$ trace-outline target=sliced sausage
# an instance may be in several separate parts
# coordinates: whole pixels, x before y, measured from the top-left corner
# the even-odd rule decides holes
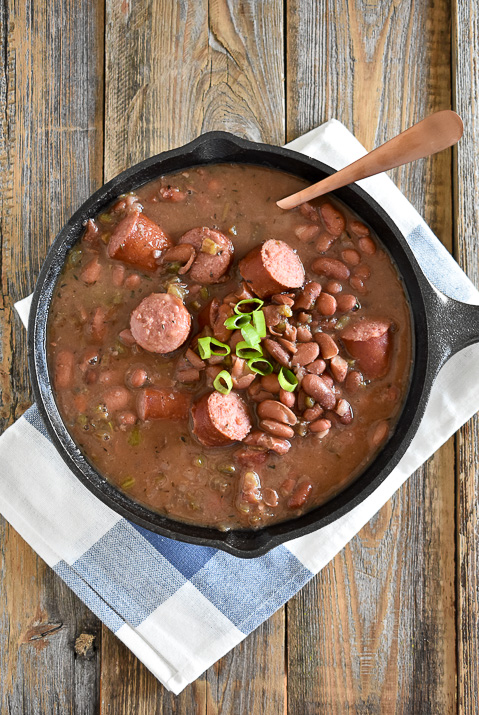
[[[73,381],[74,365],[75,360],[73,352],[69,350],[60,350],[55,357],[55,362],[54,381],[56,389],[65,389],[71,386]]]
[[[294,288],[299,288],[303,285],[305,278],[304,268],[300,259],[290,246],[279,240],[270,239],[250,252],[239,262],[239,269],[243,278],[259,298],[267,297]]]
[[[234,248],[232,243],[229,238],[220,232],[206,227],[197,227],[188,231],[180,238],[179,245],[184,244],[191,244],[196,250],[196,258],[193,263],[189,273],[191,278],[201,284],[210,284],[217,283],[224,275],[227,271],[233,259]]]
[[[143,299],[136,309],[131,313],[130,326],[132,334],[137,343],[147,351],[164,354],[172,352],[182,345],[188,337],[191,326],[191,317],[187,309],[179,298],[170,294],[154,293]]]
[[[387,373],[389,362],[389,356],[391,348],[391,340],[389,331],[390,321],[386,320],[361,320],[347,326],[341,333],[341,338],[347,350],[355,360],[366,377],[372,379],[382,377]]]
[[[158,267],[156,260],[161,252],[173,245],[171,240],[159,226],[142,213],[132,212],[118,223],[111,237],[108,247],[108,257],[122,261],[144,270],[154,270]]]
[[[142,389],[137,398],[137,411],[141,420],[158,419],[168,419],[175,420],[186,419],[188,415],[190,403],[190,398],[188,394],[170,389],[163,389],[148,387]]]
[[[242,441],[250,432],[252,424],[251,419],[245,403],[239,395],[232,390],[227,396],[215,391],[204,395],[192,408],[193,425],[193,432],[201,443],[207,446],[221,446],[230,444],[236,441]]]

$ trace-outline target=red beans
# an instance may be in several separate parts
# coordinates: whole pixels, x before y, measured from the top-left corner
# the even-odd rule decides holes
[[[274,400],[266,400],[259,404],[257,409],[258,415],[261,419],[270,419],[290,425],[296,425],[297,418],[291,410],[282,403]]]
[[[93,284],[97,282],[100,277],[102,272],[102,268],[98,260],[98,256],[96,256],[87,263],[81,272],[80,275],[81,280],[87,284]]]
[[[322,377],[308,373],[304,377],[302,381],[302,389],[318,403],[326,409],[333,409],[336,403],[336,398],[331,388],[326,383]]]
[[[361,264],[356,266],[353,270],[353,275],[360,278],[360,279],[364,281],[368,279],[371,275],[371,271],[368,265],[363,263]]]
[[[319,297],[316,303],[317,308],[320,313],[325,316],[329,316],[333,315],[336,311],[337,307],[337,302],[334,296],[333,296],[328,293],[323,292]]]
[[[315,238],[319,234],[320,230],[317,225],[306,224],[297,226],[295,230],[295,234],[298,239],[303,242],[307,242]]]
[[[270,419],[265,419],[260,421],[259,426],[260,428],[274,436],[285,439],[291,439],[294,435],[294,431],[291,427],[286,424]]]
[[[359,238],[365,237],[369,237],[369,231],[368,227],[361,222],[354,219],[349,222],[349,229]]]
[[[332,245],[336,239],[331,234],[327,232],[323,232],[319,237],[316,243],[316,251],[319,253],[326,253]]]
[[[314,433],[321,434],[321,436],[325,436],[329,431],[331,427],[331,421],[326,419],[319,419],[312,423],[309,427],[310,431]]]
[[[320,207],[321,216],[328,231],[335,237],[339,237],[345,228],[345,221],[343,216],[340,211],[335,208],[331,203],[325,202]]]
[[[146,370],[142,368],[135,368],[131,373],[127,375],[126,379],[129,385],[134,388],[138,388],[143,386],[147,380],[148,376]]]
[[[268,338],[263,341],[263,345],[271,356],[284,367],[290,367],[290,358],[288,354],[284,348],[275,341]]]
[[[318,404],[316,404],[312,407],[307,409],[303,412],[302,419],[307,422],[313,422],[317,420],[323,413],[323,408]]]
[[[361,237],[358,242],[360,250],[364,253],[368,255],[373,255],[376,251],[376,247],[373,241],[370,237]]]
[[[386,439],[389,433],[389,426],[387,421],[383,420],[378,423],[373,429],[372,433],[370,437],[370,442],[372,446],[377,447]]]
[[[317,359],[306,367],[307,372],[318,375],[322,374],[326,368],[326,362],[322,359]]]
[[[113,387],[105,392],[102,397],[102,401],[105,405],[109,413],[115,412],[119,410],[123,410],[128,404],[130,396],[130,392],[124,387]]]
[[[367,290],[362,279],[361,279],[357,276],[351,276],[349,282],[352,288],[356,291],[361,294],[363,294],[367,293]]]
[[[270,239],[247,254],[239,263],[239,269],[242,277],[252,289],[261,299],[289,289],[302,287],[305,279],[304,268],[299,258],[290,246],[282,241]]]
[[[339,350],[337,345],[333,338],[329,334],[321,332],[317,332],[314,337],[315,340],[319,345],[321,351],[321,355],[325,360],[329,359],[338,354]]]
[[[344,313],[352,310],[356,307],[358,302],[356,297],[354,295],[345,293],[337,296],[336,298],[337,304],[337,310]]]
[[[358,371],[350,371],[347,376],[345,382],[345,387],[351,394],[355,394],[363,383],[362,374]]]
[[[319,354],[319,347],[317,343],[313,342],[299,344],[297,350],[296,354],[292,358],[291,363],[292,367],[297,365],[302,366],[307,365],[315,361]]]
[[[349,278],[350,272],[346,265],[343,262],[333,258],[326,257],[322,257],[315,260],[312,265],[312,270],[319,275],[324,275],[329,278],[335,279],[339,281],[345,280]]]
[[[360,255],[356,250],[352,249],[347,249],[342,251],[341,256],[344,262],[350,265],[355,266],[359,264],[361,259]]]
[[[342,291],[342,284],[336,281],[328,281],[325,286],[326,293],[327,292],[331,294],[336,295]]]
[[[143,299],[137,308],[132,312],[130,322],[131,332],[137,343],[147,351],[164,354],[174,351],[184,343],[189,334],[191,326],[191,317],[188,311],[180,299],[173,295],[165,293],[152,293],[151,295]]]
[[[56,355],[55,360],[54,383],[57,390],[69,388],[73,381],[75,358],[73,352],[69,350],[60,350]]]
[[[248,435],[244,440],[245,444],[265,447],[265,448],[273,451],[279,454],[285,454],[292,447],[289,441],[284,439],[275,437],[259,430],[255,430]]]
[[[338,416],[339,416],[340,420],[343,424],[349,424],[353,419],[353,413],[352,408],[349,402],[344,399],[340,399],[337,404],[335,411]]]
[[[261,386],[267,391],[271,393],[275,394],[279,393],[281,389],[278,378],[276,374],[272,373],[272,374],[261,377]]]
[[[343,382],[346,378],[348,370],[348,362],[338,355],[332,357],[330,362],[330,366],[333,377],[337,382]]]
[[[300,342],[308,342],[312,340],[312,337],[311,330],[307,327],[304,325],[300,325],[302,326],[298,326],[297,333],[297,340]]]
[[[286,391],[287,390],[281,389],[280,388],[279,398],[280,396],[280,401],[287,407],[291,409],[294,407],[296,399],[294,393]]]
[[[125,275],[125,267],[120,264],[115,264],[112,269],[112,280],[113,284],[117,287],[122,287]]]
[[[139,286],[141,282],[141,278],[137,273],[133,273],[128,276],[125,280],[125,287],[129,289],[130,290],[134,290],[139,287]]]
[[[322,289],[322,285],[314,281],[311,281],[306,284],[301,292],[297,298],[294,306],[295,310],[310,310],[321,293]]]
[[[312,491],[313,487],[312,483],[308,480],[302,480],[296,487],[290,498],[287,503],[288,508],[293,510],[298,509],[304,506],[310,495]]]
[[[120,425],[134,425],[137,420],[137,415],[133,412],[129,411],[120,412],[117,416],[117,419]]]

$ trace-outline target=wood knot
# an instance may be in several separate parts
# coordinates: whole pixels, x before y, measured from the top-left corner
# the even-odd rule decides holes
[[[95,650],[94,645],[95,640],[95,636],[91,634],[83,633],[76,638],[75,644],[75,651],[76,655],[86,658],[91,658],[93,655]]]

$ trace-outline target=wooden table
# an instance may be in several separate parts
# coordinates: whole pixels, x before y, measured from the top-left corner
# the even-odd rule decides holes
[[[225,129],[253,139],[282,144],[333,116],[342,120],[369,149],[435,110],[453,107],[465,118],[466,133],[458,149],[393,172],[394,179],[474,281],[478,284],[479,184],[479,72],[477,62],[479,19],[477,4],[462,0],[395,0],[106,0],[50,0],[46,2],[0,0],[0,242],[2,247],[0,321],[0,416],[4,427],[21,415],[31,400],[25,358],[25,334],[12,310],[13,302],[31,291],[48,247],[60,226],[92,191],[126,167],[153,154],[181,144],[209,129]],[[5,522],[0,522],[0,713],[139,713],[315,714],[320,713],[477,713],[479,619],[478,486],[478,425],[477,416],[424,465],[347,547],[296,597],[176,698],[167,692],[95,617]]]

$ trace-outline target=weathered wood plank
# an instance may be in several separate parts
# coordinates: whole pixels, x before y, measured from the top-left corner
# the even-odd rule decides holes
[[[455,245],[457,259],[475,285],[479,287],[479,251],[477,238],[479,234],[479,118],[477,112],[479,101],[479,69],[477,61],[477,49],[479,42],[479,11],[477,4],[458,1],[454,2],[453,44],[455,48],[453,70],[455,108],[464,120],[465,132],[456,152],[454,191],[456,220]],[[479,675],[477,665],[479,658],[479,637],[477,626],[479,615],[479,553],[477,536],[479,527],[479,419],[477,415],[458,432],[457,441],[457,590],[458,686],[459,713],[476,713],[479,708]]]
[[[135,3],[107,2],[106,18],[105,133],[105,179],[110,178],[126,167],[152,154],[185,143],[204,131],[222,128],[253,139],[284,143],[283,46],[283,7],[280,0],[265,3],[260,0],[193,2],[185,0],[177,3],[144,1]],[[102,711],[116,713],[224,712],[281,713],[285,705],[284,658],[284,615],[281,611],[176,698],[171,696],[105,628],[102,643]]]
[[[455,712],[454,534],[454,452],[451,440],[408,482],[331,564],[288,605],[288,713],[424,713]],[[444,1],[430,3],[393,2],[367,3],[362,1],[306,2],[288,1],[287,132],[288,140],[333,116],[343,121],[369,149],[431,112],[450,106],[449,4]],[[450,152],[396,171],[392,176],[449,248],[452,234]]]
[[[62,223],[78,205],[102,181],[102,97],[103,12],[100,4],[86,1],[57,0],[44,6],[28,2],[16,3],[4,0],[0,4],[0,242],[2,251],[0,313],[0,428],[5,427],[23,412],[30,399],[26,365],[25,332],[13,314],[12,303],[31,291],[47,248]],[[97,704],[99,684],[98,642],[100,634],[98,621],[10,527],[1,521],[0,529],[0,711],[12,713],[94,713]],[[85,657],[74,653],[75,639],[85,632],[94,636],[96,645]]]

